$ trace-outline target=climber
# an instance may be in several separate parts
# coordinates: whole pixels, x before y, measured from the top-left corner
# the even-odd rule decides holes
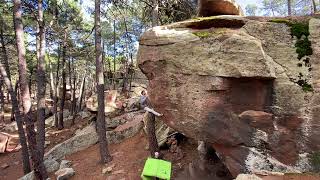
[[[150,105],[149,98],[148,100],[147,92],[146,90],[142,90],[141,93],[141,95],[139,101],[139,105],[140,109],[143,109],[149,105]]]

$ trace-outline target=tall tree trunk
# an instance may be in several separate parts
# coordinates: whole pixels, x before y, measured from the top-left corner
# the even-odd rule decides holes
[[[288,12],[288,16],[291,16],[292,14],[292,9],[291,11],[292,7],[291,9],[292,5],[291,7],[292,3],[291,5],[291,0],[287,0]]]
[[[113,41],[114,45],[114,49],[113,62],[113,75],[112,79],[113,87],[114,91],[116,88],[116,83],[115,85],[116,81],[115,83],[116,73],[116,24],[114,19],[113,24],[114,28],[113,37],[114,43]]]
[[[21,94],[19,90],[19,80],[17,80],[14,87],[14,91],[17,96],[18,100],[19,99],[18,103],[20,100],[20,104],[18,104],[19,109],[21,106]],[[15,119],[14,111],[12,111],[11,114],[11,120],[12,122],[16,120]],[[9,70],[8,72],[10,72]]]
[[[74,61],[72,61],[73,73],[73,82],[72,97],[72,124],[74,124],[74,122],[76,115],[77,111],[76,113],[76,88],[77,90],[76,83],[77,79],[76,77],[76,73],[75,73],[76,71],[74,63]]]
[[[159,7],[158,0],[153,0],[153,4],[152,19],[152,27],[158,26],[159,16]]]
[[[317,12],[317,8],[316,1],[314,0],[312,0],[313,14]]]
[[[50,73],[50,77],[49,75],[50,79],[50,97],[53,101],[54,100],[55,90],[56,86],[55,88],[53,73],[52,60],[51,62],[50,54],[48,54],[49,65]]]
[[[128,99],[129,95],[128,82],[129,71],[129,67],[128,63],[130,54],[129,49],[129,40],[127,24],[126,18],[122,18],[124,19],[124,23],[126,34],[126,38],[125,42],[126,46],[126,59],[124,63],[124,70],[123,83],[122,92]]]
[[[59,78],[60,80],[59,76],[60,64],[61,45],[60,43],[58,50],[58,57],[56,73],[55,89],[54,102],[54,108],[53,106],[54,111],[55,127],[58,128],[58,104],[59,88]]]
[[[146,122],[147,132],[149,145],[149,149],[151,157],[155,157],[155,152],[159,152],[159,148],[156,136],[155,123],[155,115],[149,112],[148,111]]]
[[[112,158],[108,150],[108,143],[106,137],[105,115],[104,109],[105,111],[104,92],[104,86],[103,63],[102,59],[101,42],[101,35],[100,14],[100,8],[101,0],[95,0],[95,40],[96,62],[96,77],[97,87],[98,105],[97,126],[98,134],[99,138],[100,150],[101,161],[102,163],[106,163],[111,162]]]
[[[4,81],[2,76],[0,76],[0,124],[1,122],[5,122],[4,119],[4,108],[5,104],[4,97],[4,86],[3,82],[4,84],[3,80]]]
[[[38,0],[38,25],[39,31],[38,35],[39,37],[39,41],[37,41],[39,48],[39,52],[37,74],[37,142],[40,155],[40,160],[43,161],[44,152],[45,138],[45,107],[46,109],[45,101],[46,85],[45,64],[45,28],[43,14],[43,5],[42,0]]]
[[[0,76],[0,104],[0,122],[4,121],[4,108],[5,104],[4,97],[5,96],[4,91],[4,77]],[[1,27],[0,28],[0,38],[1,48],[3,56],[4,61],[8,61],[8,58],[6,49],[4,39],[4,23],[5,23],[2,16],[0,18]],[[6,66],[6,71],[9,71],[9,65]],[[9,103],[9,99],[7,98],[8,103]],[[8,64],[7,62],[6,64]]]
[[[23,121],[19,108],[19,103],[17,99],[17,95],[13,88],[11,80],[9,77],[10,77],[10,71],[6,72],[5,68],[1,62],[0,63],[0,71],[1,75],[3,78],[11,97],[12,103],[12,109],[15,115],[15,117],[18,129],[19,139],[22,149],[21,153],[22,153],[23,170],[24,174],[26,174],[30,172],[31,170],[29,159],[29,154],[28,149],[27,142],[24,129],[23,126]],[[8,59],[4,59],[6,65],[7,63],[8,65]]]
[[[64,107],[65,103],[66,89],[66,72],[65,68],[66,56],[67,36],[67,32],[65,29],[64,36],[63,46],[62,55],[62,65],[61,63],[62,69],[62,94],[60,100],[60,107],[59,120],[58,129],[60,129],[60,130],[64,128],[63,115]]]
[[[85,71],[85,73],[82,79],[81,85],[80,88],[80,93],[79,93],[80,95],[78,105],[78,111],[79,113],[82,109],[82,106],[83,96],[85,88],[85,84],[87,71]]]
[[[146,126],[147,130],[148,139],[149,141],[149,145],[150,155],[153,157],[155,157],[155,152],[159,152],[158,142],[157,142],[155,126],[155,115],[149,112],[147,116]],[[158,13],[158,11],[156,7],[158,6],[158,2],[157,0],[153,0],[153,5],[154,9],[152,21],[152,25],[153,27],[157,25],[157,21],[159,20],[154,17],[157,17]]]
[[[27,66],[25,56],[24,33],[23,31],[22,16],[21,0],[14,0],[14,23],[17,49],[19,62],[19,80],[22,100],[24,120],[26,124],[26,129],[29,146],[34,169],[36,177],[40,179],[47,179],[46,170],[44,166],[43,161],[41,161],[37,147],[36,138],[36,134],[34,128],[34,122],[31,118],[31,101],[28,83],[27,80]]]

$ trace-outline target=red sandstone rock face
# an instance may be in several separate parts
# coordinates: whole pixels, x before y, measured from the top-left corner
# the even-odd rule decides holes
[[[243,13],[241,7],[233,0],[200,0],[199,5],[199,16],[204,16],[204,17],[208,16],[221,15],[243,15]]]
[[[149,96],[155,110],[164,115],[161,119],[171,127],[193,138],[211,143],[234,177],[239,173],[265,170],[270,171],[293,172],[310,170],[307,155],[319,150],[319,138],[320,130],[316,128],[320,121],[320,115],[316,112],[319,93],[315,91],[311,104],[310,99],[311,93],[305,91],[292,81],[302,73],[308,77],[312,74],[303,68],[298,68],[293,57],[297,57],[293,39],[287,26],[283,24],[253,21],[232,17],[215,17],[211,21],[207,19],[203,22],[197,21],[193,22],[189,21],[163,27],[158,27],[148,31],[141,37],[138,58],[139,67],[145,73],[149,80]],[[232,22],[237,21],[239,26],[227,28],[204,26],[202,23],[215,24],[218,20]],[[208,36],[202,37],[196,35],[200,32],[206,32]],[[192,27],[199,27],[200,23],[202,28],[189,28]]]

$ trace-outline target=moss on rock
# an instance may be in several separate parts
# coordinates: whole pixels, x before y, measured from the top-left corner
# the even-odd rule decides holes
[[[212,32],[204,31],[201,31],[197,32],[192,33],[200,38],[207,38],[212,36],[214,34]]]
[[[313,53],[311,41],[308,38],[310,34],[309,29],[309,21],[305,22],[299,22],[291,20],[285,19],[273,19],[268,22],[281,23],[285,24],[291,28],[291,33],[292,37],[296,37],[297,39],[296,44],[295,42],[296,51],[298,55],[298,60],[301,60],[303,57],[312,55]],[[296,82],[296,83],[302,87],[303,91],[313,91],[313,89],[311,85],[306,82],[308,81],[304,80],[300,79],[300,80]],[[302,63],[298,63],[298,67],[302,67]],[[306,65],[307,67],[307,62]]]
[[[287,19],[273,19],[269,21],[271,22],[278,23],[283,23],[290,27],[291,29],[291,35],[297,37],[298,40],[297,41],[295,45],[296,49],[297,48],[296,52],[298,53],[298,58],[299,60],[305,56],[313,55],[312,54],[313,52],[311,47],[311,43],[308,38],[309,34],[310,36],[309,30],[309,26],[308,22],[299,22],[291,21]]]
[[[320,171],[320,151],[316,152],[315,151],[312,155],[311,153],[310,160],[311,164],[314,170],[314,171],[319,173]]]

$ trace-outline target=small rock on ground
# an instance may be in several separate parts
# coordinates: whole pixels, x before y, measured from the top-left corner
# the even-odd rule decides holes
[[[59,163],[54,159],[53,159],[49,158],[51,159],[46,159],[44,162],[44,164],[48,173],[54,172],[59,169]]]
[[[5,169],[9,167],[10,166],[6,163],[5,163],[1,165],[1,169]]]
[[[237,180],[263,180],[261,178],[255,175],[251,174],[252,175],[248,174],[239,174],[236,179]]]
[[[112,165],[107,167],[106,167],[102,169],[102,174],[107,174],[111,173],[113,169],[115,166],[115,164]]]
[[[113,172],[112,174],[115,175],[120,174],[124,174],[125,172],[123,169],[122,170],[118,170]]]
[[[72,162],[68,160],[62,160],[60,164],[60,165],[59,169],[70,168],[72,166]]]
[[[73,176],[74,174],[75,176],[75,172],[73,168],[63,168],[65,169],[61,169],[56,172],[55,173],[56,177],[57,175],[57,180],[66,180]]]

